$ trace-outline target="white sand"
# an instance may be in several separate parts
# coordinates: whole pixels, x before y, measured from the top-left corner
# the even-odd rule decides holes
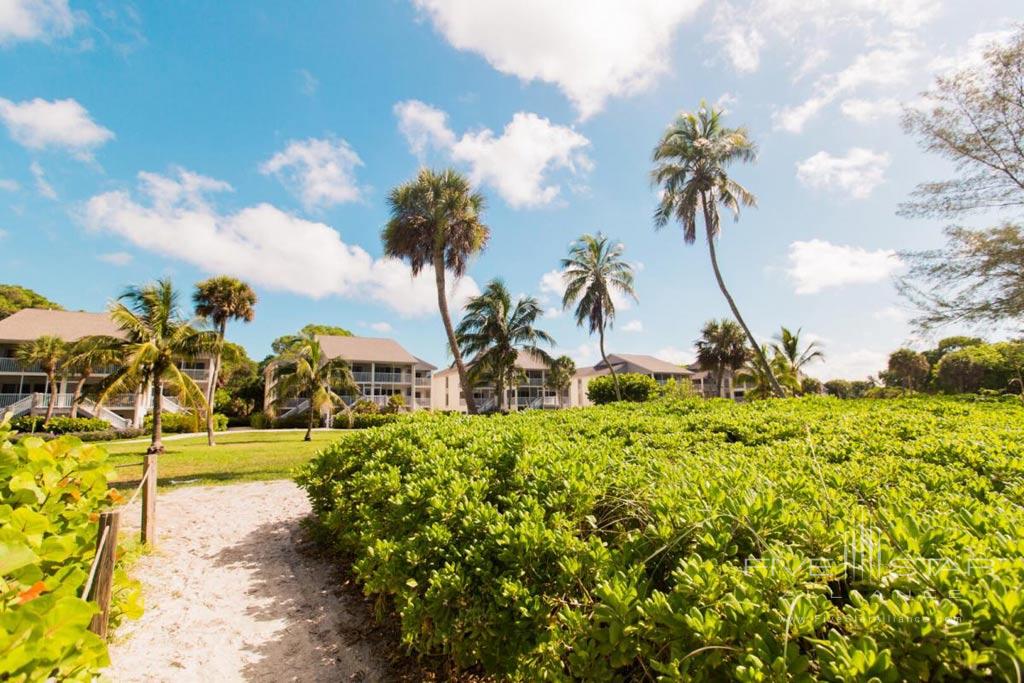
[[[115,681],[371,681],[390,679],[387,662],[375,654],[373,641],[360,633],[366,631],[366,609],[359,599],[339,587],[342,580],[334,562],[318,557],[299,522],[311,512],[305,494],[288,480],[212,487],[189,487],[158,495],[158,543],[156,552],[141,559],[131,573],[143,583],[146,612],[140,620],[121,625],[110,649],[112,665],[107,674]],[[138,502],[125,511],[123,526],[138,526]]]

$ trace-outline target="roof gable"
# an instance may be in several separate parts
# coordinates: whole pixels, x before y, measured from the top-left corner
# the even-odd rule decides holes
[[[123,337],[123,332],[113,321],[107,313],[99,313],[28,308],[23,309],[0,321],[0,341],[17,342],[31,341],[43,335],[56,336],[67,342],[72,342],[88,336],[108,336]]]

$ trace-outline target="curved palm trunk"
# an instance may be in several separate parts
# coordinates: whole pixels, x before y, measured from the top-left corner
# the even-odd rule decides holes
[[[153,415],[152,436],[151,445],[147,450],[147,454],[159,454],[164,452],[164,447],[162,443],[162,381],[158,378],[153,381]]]
[[[744,331],[767,376],[773,392],[777,397],[783,397],[784,393],[771,368],[761,347],[757,342],[741,315],[735,303],[724,282],[719,268],[712,230],[712,223],[706,198],[702,196],[704,207],[704,214],[710,257],[718,286],[726,299],[734,316]]]
[[[606,366],[609,370],[612,378],[616,396],[616,401],[621,401],[621,394],[619,380],[611,364],[608,360],[605,350],[604,339],[604,326],[603,321],[599,328],[599,348],[601,356]]]
[[[212,360],[213,365],[207,390],[206,426],[209,446],[215,446],[213,414],[214,406],[215,394],[221,363],[222,348],[226,334],[226,320],[220,324],[218,332],[218,348],[217,352]]]
[[[50,399],[44,422],[44,426],[48,424],[52,418],[58,397],[58,387],[55,374],[48,377],[50,384]]]
[[[437,249],[437,253],[434,258],[434,266],[439,310],[442,318],[451,351],[459,374],[461,389],[469,414],[476,414],[477,410],[472,394],[472,388],[469,383],[468,374],[455,336],[449,311],[445,287],[443,254]]]
[[[304,441],[311,441],[312,439],[311,434],[314,427],[315,411],[313,403],[313,397],[311,396],[310,398],[308,426],[307,431],[304,437]]]
[[[77,418],[79,406],[83,393],[85,384],[91,375],[91,372],[83,371],[80,376],[73,396],[70,415],[71,418]]]

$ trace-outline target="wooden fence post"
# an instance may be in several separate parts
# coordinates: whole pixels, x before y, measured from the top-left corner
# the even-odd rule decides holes
[[[147,544],[153,547],[156,542],[156,503],[157,481],[157,466],[158,458],[157,454],[145,454],[143,462],[143,475],[145,479],[142,492],[142,507],[141,540],[143,544]]]
[[[89,629],[104,639],[107,634],[114,573],[120,516],[120,510],[100,512],[97,540],[98,544],[103,543],[97,549],[97,566],[94,582],[88,599],[98,604],[100,612],[93,616]]]

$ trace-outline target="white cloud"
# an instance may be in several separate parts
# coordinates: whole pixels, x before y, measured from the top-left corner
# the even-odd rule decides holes
[[[841,104],[841,111],[843,115],[860,123],[869,123],[879,119],[898,115],[901,111],[901,103],[897,98],[887,98],[873,100],[858,98],[844,100]]]
[[[814,83],[814,94],[801,103],[775,112],[773,119],[775,128],[794,133],[800,133],[808,121],[837,99],[865,87],[892,87],[905,84],[911,77],[912,67],[922,54],[918,41],[906,33],[889,37],[885,47],[876,48],[859,55],[844,69],[840,72],[823,76]]]
[[[906,309],[896,306],[888,306],[873,312],[872,317],[877,320],[900,322],[906,322],[910,316]]]
[[[680,349],[674,346],[667,346],[659,349],[653,354],[655,357],[677,365],[688,365],[696,361],[696,352],[694,348]]]
[[[556,3],[545,0],[414,0],[414,4],[429,17],[435,27],[454,48],[482,55],[494,69],[529,82],[536,80],[557,85],[573,103],[583,119],[600,111],[608,98],[631,95],[650,87],[669,67],[669,50],[673,34],[680,23],[692,16],[703,0],[560,0]]]
[[[534,208],[551,204],[559,195],[561,187],[550,180],[550,173],[564,169],[574,177],[590,171],[592,163],[583,151],[591,144],[588,139],[570,128],[553,124],[547,119],[532,113],[517,112],[499,136],[489,129],[466,132],[459,138],[448,126],[446,113],[422,102],[411,100],[396,104],[394,110],[399,122],[399,128],[408,141],[411,151],[421,159],[428,149],[444,150],[453,161],[467,164],[472,183],[490,185],[512,208]]]
[[[369,324],[368,327],[374,331],[380,333],[389,333],[393,331],[393,328],[391,324],[381,321],[383,322],[374,322]]]
[[[0,179],[0,190],[11,192],[15,192],[20,189],[20,185],[17,181],[10,179]]]
[[[48,101],[40,98],[16,103],[0,97],[0,116],[15,141],[28,149],[60,148],[68,150],[83,158],[90,158],[92,150],[113,138],[114,133],[93,121],[88,111],[73,99]]]
[[[977,33],[969,39],[960,48],[949,54],[934,57],[929,63],[930,70],[943,74],[948,74],[963,69],[976,66],[983,61],[986,49],[994,45],[1003,45],[1009,42],[1015,33],[1013,29],[1000,30]]]
[[[794,281],[796,294],[814,294],[826,288],[854,284],[863,284],[879,282],[889,278],[902,264],[894,250],[867,250],[860,247],[837,245],[818,239],[806,241],[796,241],[789,246],[787,275]]]
[[[33,161],[30,165],[30,171],[35,180],[36,188],[40,195],[48,199],[55,200],[58,198],[57,192],[55,190],[46,178],[44,170],[38,162]]]
[[[447,150],[454,146],[456,139],[455,135],[448,127],[446,113],[436,108],[417,100],[409,100],[396,103],[393,110],[399,122],[399,129],[408,142],[412,153],[422,160],[428,149],[439,150]]]
[[[625,324],[620,328],[623,332],[632,333],[638,333],[643,331],[643,325],[642,321],[638,320],[631,320]]]
[[[315,298],[335,295],[384,304],[404,316],[426,315],[437,311],[433,271],[428,269],[413,279],[408,266],[394,259],[375,259],[361,247],[344,243],[338,232],[324,223],[305,220],[265,203],[243,208],[234,213],[221,213],[209,202],[208,194],[231,190],[229,184],[180,169],[172,177],[143,172],[139,174],[141,200],[126,191],[107,192],[93,197],[87,201],[82,218],[87,228],[121,236],[138,247],[190,263],[207,272],[242,277],[260,286]],[[479,294],[479,288],[469,276],[454,282],[448,278],[453,309],[462,305],[469,296]]]
[[[355,170],[364,163],[344,139],[321,139],[311,138],[303,141],[290,141],[286,148],[262,164],[258,170],[265,175],[274,175],[291,191],[297,195],[305,208],[311,211],[328,207],[341,203],[356,201],[362,197],[362,188],[356,183]]]
[[[307,96],[313,96],[317,91],[319,87],[319,80],[310,72],[304,68],[298,70],[297,73],[299,80],[299,89],[301,93]]]
[[[808,187],[829,190],[839,190],[856,199],[866,199],[874,189],[884,181],[885,170],[890,164],[889,153],[879,153],[867,149],[854,147],[849,150],[845,156],[834,156],[822,150],[797,164],[797,178]]]
[[[887,365],[888,356],[887,352],[865,349],[858,349],[850,351],[829,352],[821,366],[817,366],[810,374],[825,381],[832,379],[863,380],[869,376],[875,375]]]
[[[97,260],[112,265],[119,266],[123,266],[127,265],[133,261],[133,256],[129,253],[121,251],[106,253],[97,255]]]
[[[16,42],[39,40],[46,42],[56,38],[66,37],[72,33],[77,23],[76,17],[68,5],[68,0],[1,0],[0,5],[0,46],[5,46]]]
[[[711,28],[706,39],[722,46],[724,54],[739,73],[755,72],[760,66],[762,50],[775,46],[785,52],[796,53],[793,61],[800,64],[798,77],[825,60],[835,40],[857,35],[869,39],[890,31],[907,31],[917,29],[938,15],[942,0],[755,0],[743,3],[721,0],[715,3]]]

